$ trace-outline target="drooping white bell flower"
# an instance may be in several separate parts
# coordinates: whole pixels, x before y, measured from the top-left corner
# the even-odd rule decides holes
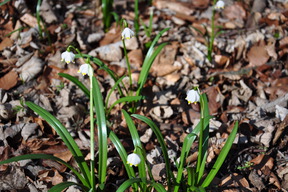
[[[89,64],[85,63],[86,64],[82,64],[79,69],[78,72],[79,74],[80,72],[83,76],[88,74],[89,76],[93,76],[93,70],[91,66]]]
[[[225,5],[225,2],[221,0],[217,1],[217,3],[215,5],[215,9],[221,10],[219,9],[224,9]]]
[[[134,37],[135,34],[134,33],[132,30],[126,27],[122,32],[121,34],[122,38],[123,39],[129,39],[133,37]]]
[[[62,53],[61,56],[61,61],[65,61],[68,65],[70,62],[74,62],[75,56],[75,54],[74,53],[69,51],[66,51]]]
[[[127,158],[127,164],[129,164],[132,168],[133,164],[134,166],[138,166],[138,165],[141,161],[140,156],[139,155],[135,153],[132,153],[128,155]]]
[[[195,104],[200,101],[200,96],[198,92],[199,91],[197,91],[193,89],[188,91],[187,90],[187,95],[186,99],[188,102],[188,104],[193,103]]]

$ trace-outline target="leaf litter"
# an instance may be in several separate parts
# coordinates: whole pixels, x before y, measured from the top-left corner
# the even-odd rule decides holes
[[[192,130],[199,118],[199,105],[187,105],[185,98],[186,91],[196,85],[208,95],[210,112],[214,117],[210,124],[211,139],[207,167],[215,160],[233,126],[233,121],[240,120],[240,129],[234,145],[221,172],[214,181],[223,191],[236,191],[228,188],[236,187],[250,191],[288,191],[287,146],[287,102],[288,98],[287,93],[288,48],[287,27],[288,18],[286,1],[227,1],[228,5],[223,12],[216,13],[215,20],[224,32],[214,40],[214,62],[210,63],[206,58],[207,45],[201,33],[207,34],[210,28],[212,4],[208,1],[197,0],[190,2],[159,0],[154,2],[153,36],[166,27],[171,28],[160,40],[170,42],[156,58],[144,90],[145,99],[140,113],[157,122],[168,145],[171,162],[179,156],[184,136]],[[40,38],[35,15],[35,6],[27,5],[25,1],[10,2],[0,7],[3,16],[0,20],[2,28],[0,35],[0,129],[1,137],[0,148],[1,160],[14,156],[30,153],[41,153],[52,154],[73,165],[74,161],[71,154],[52,128],[44,121],[35,116],[27,109],[21,106],[20,98],[38,104],[54,114],[69,130],[84,153],[88,156],[89,138],[87,108],[88,100],[83,93],[70,82],[58,76],[57,72],[64,72],[76,77],[88,87],[88,80],[76,74],[80,62],[67,65],[60,62],[60,54],[70,44],[77,43],[83,52],[96,56],[120,74],[124,74],[126,69],[121,43],[119,26],[113,25],[108,32],[104,33],[101,21],[96,18],[100,15],[91,8],[91,2],[80,1],[67,3],[44,0],[41,6],[40,13],[50,35],[51,40]],[[65,181],[75,179],[64,167],[57,163],[45,160],[39,162],[30,160],[0,167],[0,191],[16,190],[45,191],[52,185]],[[152,174],[161,182],[166,175],[155,137],[148,127],[139,123],[138,130],[147,153],[147,158],[152,167]],[[135,80],[141,69],[144,56],[144,43],[152,40],[140,29],[138,42],[135,37],[126,43]],[[113,147],[109,151],[110,161],[108,171],[108,181],[118,185],[126,176]],[[129,135],[119,111],[115,109],[111,114],[112,127],[122,140],[128,150],[132,142],[126,137]],[[104,96],[114,83],[100,68],[96,71]],[[127,8],[126,1],[120,5],[126,10],[118,13],[124,18],[133,21],[133,9]],[[195,163],[196,151],[191,150],[191,154],[188,159],[191,164]],[[148,11],[140,14],[141,19],[149,18]],[[78,191],[71,186],[67,191]],[[148,10],[147,4],[144,8]]]

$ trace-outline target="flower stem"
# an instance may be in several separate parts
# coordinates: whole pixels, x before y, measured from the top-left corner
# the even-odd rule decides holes
[[[90,82],[90,150],[91,160],[90,164],[91,170],[90,169],[91,175],[91,182],[92,192],[96,191],[95,190],[95,175],[94,171],[95,167],[95,144],[94,137],[95,133],[94,128],[94,123],[93,102],[93,87],[92,80],[93,76],[89,76]]]
[[[125,41],[125,39],[123,39],[122,42],[123,42],[123,46],[124,50],[125,58],[127,66],[129,78],[129,91],[127,92],[130,92],[132,87],[132,83],[131,68],[130,63],[128,57],[126,46]]]
[[[214,32],[215,34],[215,12],[214,5],[216,4],[217,0],[214,0],[213,3],[212,13],[211,24],[211,30],[210,39],[208,43],[209,44],[208,47],[208,53],[207,57],[210,62],[212,62],[212,58],[213,46],[215,36]]]

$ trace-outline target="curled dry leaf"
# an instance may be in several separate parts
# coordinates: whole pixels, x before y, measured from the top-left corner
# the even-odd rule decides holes
[[[166,173],[165,168],[165,163],[161,163],[159,164],[153,165],[152,170],[152,174],[155,180],[158,181],[162,179],[163,178],[163,174],[164,174]]]
[[[42,17],[45,21],[45,22],[49,23],[49,24],[54,22],[57,21],[57,18],[54,12],[53,11],[52,7],[47,0],[43,0],[40,8],[40,13]]]
[[[24,172],[18,167],[13,166],[9,166],[9,169],[5,171],[5,173],[0,175],[0,191],[8,190],[9,191],[20,190],[24,188],[28,182]]]
[[[34,78],[35,77],[43,70],[44,62],[40,59],[37,57],[33,56],[32,58],[25,63],[24,62],[23,66],[18,69],[17,68],[17,72],[19,72],[19,75],[22,81],[27,82]]]

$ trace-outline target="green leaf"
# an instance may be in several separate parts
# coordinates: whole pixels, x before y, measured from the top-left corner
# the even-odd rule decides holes
[[[77,183],[73,182],[63,182],[61,183],[60,183],[54,186],[50,189],[49,188],[48,192],[60,192],[65,189],[73,185],[76,185],[80,187],[85,191],[89,191],[89,188],[83,186]]]
[[[106,65],[100,60],[98,58],[90,56],[91,55],[86,54],[82,54],[82,55],[77,54],[76,53],[75,58],[85,57],[88,58],[95,63],[101,68],[99,69],[102,69],[108,73],[115,82],[117,82],[119,78],[118,78],[117,74],[113,71]],[[121,97],[125,96],[124,95],[120,86],[118,84],[118,90]]]
[[[130,186],[135,183],[140,183],[141,181],[141,179],[139,178],[132,178],[134,179],[129,179],[125,181],[125,182],[121,184],[119,188],[118,188],[116,192],[123,192]]]
[[[115,82],[115,83],[111,88],[106,97],[105,102],[105,109],[106,111],[108,107],[107,106],[109,102],[110,97],[113,91],[118,87],[121,82],[122,82],[123,78],[125,78],[125,76],[123,76],[116,81],[118,82]]]
[[[231,133],[228,138],[217,159],[211,170],[205,179],[201,186],[205,188],[206,187],[208,187],[218,172],[227,156],[235,139],[238,129],[238,121],[236,121],[236,122]]]
[[[11,0],[4,0],[4,1],[0,3],[0,7],[1,6],[9,2]]]
[[[58,75],[67,79],[72,82],[83,91],[86,96],[89,97],[90,93],[90,92],[86,87],[86,86],[81,83],[83,82],[81,82],[76,78],[68,74],[62,73],[58,73]]]
[[[130,132],[134,146],[135,149],[140,148],[138,149],[142,149],[142,145],[140,139],[140,138],[135,125],[129,114],[124,110],[123,109],[121,110],[123,114]],[[139,165],[138,164],[139,174],[141,178],[146,178],[145,160],[146,159],[141,159],[141,161]],[[147,187],[143,185],[145,184],[140,185],[145,188]],[[141,155],[140,156],[141,158]]]
[[[156,189],[156,191],[161,192],[167,192],[163,186],[164,185],[159,184],[161,183],[156,183],[154,182],[150,185]]]
[[[143,99],[145,97],[143,96],[125,96],[127,97],[123,97],[115,101],[110,107],[107,113],[108,114],[109,114],[111,110],[112,110],[114,106],[120,103],[135,101],[138,101]]]
[[[174,176],[171,170],[171,166],[169,157],[168,156],[168,151],[166,145],[166,144],[160,131],[156,124],[153,121],[146,117],[141,115],[135,114],[133,114],[132,117],[134,117],[144,122],[151,127],[151,128],[156,136],[159,143],[161,147],[161,151],[162,150],[165,162],[166,169],[167,173],[167,182],[170,189],[171,184],[171,180],[175,180]]]
[[[105,180],[106,182],[107,164],[107,152],[108,148],[107,143],[107,130],[105,113],[105,109],[103,104],[103,100],[99,85],[95,77],[94,76],[92,81],[93,87],[93,98],[97,119],[98,134],[99,158],[99,162],[98,167],[99,177],[100,187],[104,186]]]
[[[147,53],[143,63],[142,69],[139,76],[138,84],[138,88],[136,94],[136,96],[139,96],[145,83],[149,73],[149,71],[156,57],[160,52],[163,48],[163,47],[167,45],[169,43],[164,43],[160,44],[156,50],[154,52],[154,48],[157,42],[164,33],[169,30],[169,28],[165,28],[156,36],[151,45]]]
[[[180,161],[177,173],[176,182],[177,185],[175,185],[174,190],[174,192],[176,192],[178,191],[180,186],[179,186],[182,179],[183,172],[184,170],[184,166],[185,162],[190,150],[192,145],[201,129],[201,125],[202,124],[198,123],[194,130],[189,134],[185,137],[182,148],[180,157]],[[212,117],[210,116],[204,118],[208,119],[204,121],[204,126],[206,127],[209,123],[209,119]]]
[[[90,177],[89,174],[90,172],[87,164],[85,161],[84,157],[76,143],[70,134],[67,130],[61,123],[61,122],[48,112],[44,109],[37,105],[31,102],[27,101],[26,104],[28,107],[38,114],[44,119],[45,119],[50,126],[54,128],[54,129],[64,142],[72,154],[76,161],[86,181],[90,181]]]
[[[127,162],[127,155],[126,151],[123,146],[121,142],[114,132],[110,130],[109,133],[109,137],[112,142],[114,145],[122,161],[127,173],[129,178],[135,178],[135,173],[133,167],[129,166],[126,162]],[[137,184],[132,184],[133,187],[136,192],[137,188]]]
[[[80,173],[69,164],[64,161],[61,159],[52,155],[44,154],[24,154],[26,155],[22,155],[10,158],[6,160],[0,162],[0,166],[1,165],[13,162],[30,159],[48,159],[52,160],[57,161],[62,164],[69,168],[78,178],[86,187],[89,187],[89,182],[86,181]]]
[[[208,150],[209,132],[209,122],[211,117],[209,114],[209,110],[207,98],[205,94],[201,94],[200,97],[201,112],[200,127],[201,127],[199,137],[199,150],[196,168],[197,177],[197,184],[199,183],[203,176],[205,168],[206,160],[208,154]]]

